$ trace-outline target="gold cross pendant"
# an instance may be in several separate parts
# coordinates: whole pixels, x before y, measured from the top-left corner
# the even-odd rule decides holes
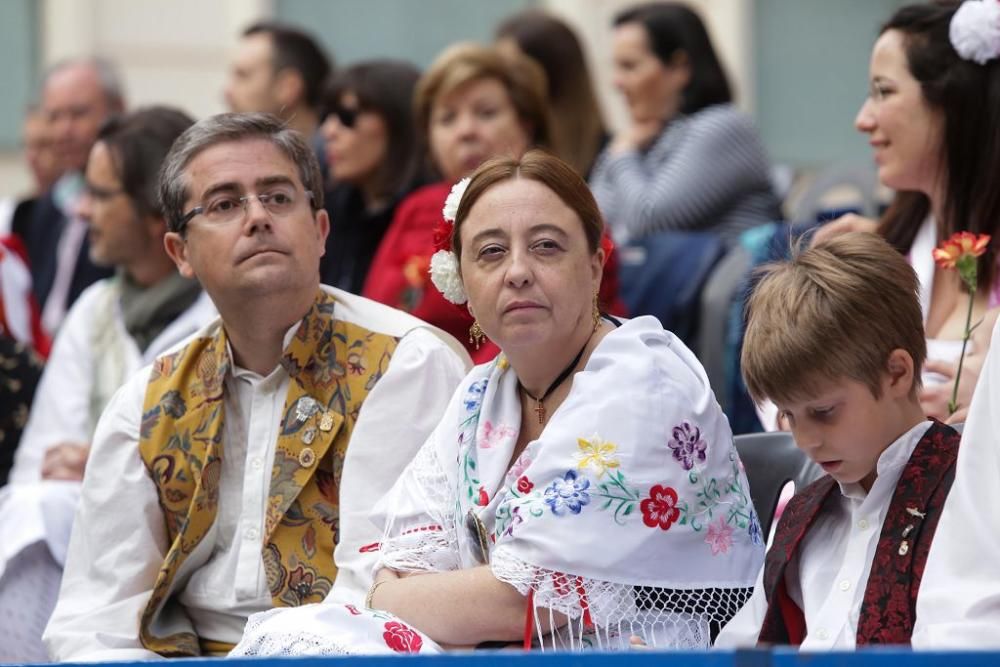
[[[544,406],[540,400],[536,400],[536,405],[534,409],[538,417],[538,423],[543,425],[546,414],[546,410]]]

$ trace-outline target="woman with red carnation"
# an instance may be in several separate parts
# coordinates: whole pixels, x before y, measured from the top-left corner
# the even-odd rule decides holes
[[[961,350],[968,305],[968,293],[957,271],[937,269],[932,254],[935,246],[960,231],[994,237],[978,260],[978,289],[974,300],[972,322],[983,321],[973,334],[971,350],[964,362],[958,397],[959,410],[949,420],[962,422],[990,341],[990,331],[1000,309],[1000,274],[996,242],[1000,229],[1000,191],[995,182],[1000,170],[1000,58],[999,27],[987,14],[996,13],[996,0],[974,0],[964,3],[954,0],[901,7],[884,26],[871,55],[869,93],[854,122],[858,130],[869,135],[881,183],[897,192],[892,203],[879,222],[851,215],[818,230],[814,242],[845,231],[877,231],[909,258],[920,279],[928,349],[921,400],[927,414],[941,419],[949,418],[948,404]]]

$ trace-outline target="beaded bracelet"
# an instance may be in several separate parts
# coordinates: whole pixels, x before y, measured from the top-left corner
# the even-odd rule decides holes
[[[368,591],[365,600],[365,607],[368,609],[374,609],[373,604],[373,597],[378,587],[386,582],[388,580],[384,579],[382,580],[374,582]]]

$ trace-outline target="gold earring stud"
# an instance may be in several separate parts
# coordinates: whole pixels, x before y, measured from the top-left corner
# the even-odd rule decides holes
[[[484,332],[478,322],[478,320],[474,320],[473,324],[469,327],[469,343],[475,346],[476,351],[480,349],[482,342],[486,337]]]

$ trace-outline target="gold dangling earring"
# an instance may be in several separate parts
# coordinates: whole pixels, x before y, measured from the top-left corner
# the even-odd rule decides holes
[[[593,304],[593,313],[592,313],[594,325],[593,330],[596,332],[599,327],[601,323],[601,315],[599,305],[599,301],[598,294],[595,293]]]
[[[479,350],[483,340],[486,338],[485,334],[478,322],[478,320],[474,320],[473,324],[469,327],[469,343],[474,345],[476,350]]]

